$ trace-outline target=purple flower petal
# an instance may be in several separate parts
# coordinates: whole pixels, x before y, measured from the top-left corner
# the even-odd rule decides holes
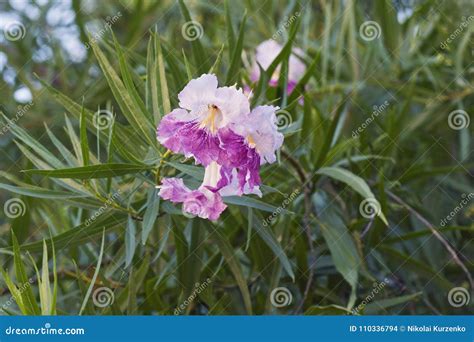
[[[174,203],[183,203],[183,211],[202,218],[212,220],[214,221],[218,219],[221,213],[228,207],[223,203],[221,195],[219,193],[211,191],[205,187],[201,187],[196,190],[191,190],[185,186],[182,179],[178,178],[164,178],[160,187],[159,196]]]

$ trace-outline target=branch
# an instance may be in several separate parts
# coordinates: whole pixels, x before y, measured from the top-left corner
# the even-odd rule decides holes
[[[474,289],[474,283],[471,275],[468,269],[460,259],[456,251],[450,244],[432,224],[419,213],[400,198],[391,192],[386,190],[387,195],[404,207],[410,212],[418,218],[425,226],[429,228],[434,236],[439,240],[449,253],[456,264],[458,264],[467,276],[471,289]]]

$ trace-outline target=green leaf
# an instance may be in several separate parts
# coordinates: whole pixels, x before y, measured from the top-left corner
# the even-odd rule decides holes
[[[226,17],[226,29],[228,45],[229,59],[229,65],[231,62],[232,56],[235,49],[235,35],[233,27],[231,11],[230,12],[229,1],[225,0],[224,4]]]
[[[196,179],[197,180],[202,181],[204,176],[204,171],[202,167],[195,166],[191,165],[177,163],[171,162],[167,162],[165,161],[166,164],[171,166],[176,169]]]
[[[332,316],[339,315],[350,315],[352,314],[351,310],[348,310],[347,308],[336,305],[320,306],[314,305],[316,306],[311,306],[306,310],[304,314],[307,315],[315,315],[319,316],[326,315]]]
[[[35,296],[30,285],[31,283],[30,279],[27,276],[21,256],[20,247],[17,240],[16,236],[12,233],[12,242],[14,257],[14,262],[16,278],[17,282],[21,285],[19,286],[24,289],[21,293],[22,301],[28,314],[33,315],[40,315],[41,311],[36,301]]]
[[[240,29],[238,39],[235,47],[233,50],[233,54],[229,68],[227,74],[225,83],[230,85],[234,83],[239,77],[239,71],[242,61],[242,56],[241,58],[242,53],[244,34],[245,30],[245,26],[247,18],[245,13],[243,17],[242,22],[240,25]]]
[[[292,214],[294,213],[283,208],[278,208],[272,205],[263,202],[254,198],[246,196],[247,197],[231,196],[227,196],[222,198],[226,204],[231,204],[246,207],[248,207],[272,213],[277,211],[283,214]]]
[[[305,87],[309,80],[315,73],[317,69],[316,68],[320,61],[320,56],[321,54],[319,50],[306,70],[305,73],[298,82],[288,98],[288,103],[292,104],[291,103],[295,101],[301,96],[305,94]]]
[[[115,98],[121,109],[128,121],[136,131],[141,133],[141,137],[151,146],[156,148],[157,144],[155,136],[155,128],[146,115],[144,115],[140,107],[128,92],[125,86],[106,57],[96,43],[91,44],[93,50]]]
[[[330,124],[329,128],[326,133],[323,144],[319,152],[317,160],[314,166],[314,169],[319,169],[324,163],[326,159],[328,153],[332,145],[334,135],[342,114],[346,107],[345,103],[346,99],[340,103],[336,109],[335,115]]]
[[[12,296],[19,308],[21,312],[25,315],[31,314],[30,313],[28,309],[23,302],[22,292],[21,292],[13,282],[10,277],[8,273],[4,270],[2,266],[0,264],[0,271],[3,277],[3,279],[9,290]],[[3,311],[7,312],[4,306],[2,308]],[[28,284],[25,286],[29,286]]]
[[[335,266],[338,271],[351,286],[353,289],[353,294],[349,302],[348,308],[350,309],[354,303],[355,299],[355,291],[357,287],[360,265],[361,267],[362,262],[357,251],[356,246],[345,224],[339,216],[328,208],[318,213],[320,218],[316,220],[321,230],[321,232],[329,248]]]
[[[89,298],[95,285],[96,280],[99,273],[102,262],[102,259],[104,251],[105,239],[105,228],[102,232],[102,241],[99,254],[97,263],[95,271],[90,283],[90,285],[88,289],[78,314],[80,316],[84,310],[87,304]]]
[[[89,164],[89,146],[87,136],[87,124],[86,117],[84,109],[84,107],[83,106],[81,111],[80,126],[80,134],[81,148],[83,160],[83,166],[88,166]]]
[[[160,202],[160,198],[158,195],[158,190],[154,188],[150,188],[148,192],[148,196],[147,200],[146,209],[143,219],[142,230],[142,244],[145,245],[149,235],[154,226],[155,221],[156,221],[159,210]]]
[[[292,279],[294,282],[295,276],[291,264],[286,254],[271,229],[263,226],[262,221],[259,217],[254,214],[253,217],[253,226],[257,233],[273,252],[275,256],[279,259],[284,269],[287,273]]]
[[[316,173],[321,175],[325,175],[345,183],[358,193],[365,199],[376,199],[370,188],[364,180],[358,176],[349,171],[342,168],[336,167],[324,167],[319,169]],[[378,211],[378,215],[383,222],[388,226],[388,223],[386,218],[382,212],[381,207]]]
[[[136,245],[136,227],[135,222],[130,215],[128,218],[127,225],[125,233],[125,249],[126,253],[125,260],[125,266],[126,268],[130,266],[132,262],[135,253]]]
[[[365,306],[364,314],[374,314],[381,313],[385,314],[387,309],[399,305],[418,299],[422,295],[423,291],[411,294],[397,297],[393,298],[384,299],[376,301],[369,303]]]
[[[34,169],[22,171],[27,174],[36,175],[42,175],[47,177],[56,178],[86,179],[104,178],[111,177],[117,177],[129,174],[133,174],[152,169],[154,167],[134,164],[126,164],[112,163],[110,164],[91,165],[89,166],[72,168],[53,170],[40,170]]]
[[[118,57],[119,65],[121,74],[126,90],[129,94],[135,106],[141,111],[141,117],[146,118],[151,122],[152,122],[149,114],[144,103],[139,94],[134,83],[131,68],[127,62],[123,50],[112,31],[111,31],[115,48],[116,53]]]
[[[209,65],[208,60],[205,55],[204,49],[199,38],[191,41],[192,52],[195,63],[195,65],[198,69],[199,74],[203,73],[209,70]],[[184,25],[186,25],[186,23],[190,24],[196,21],[193,21],[189,12],[183,0],[179,0],[179,5],[184,18],[186,22]]]
[[[220,228],[219,227],[215,227],[209,224],[206,224],[210,234],[217,244],[219,249],[226,261],[240,289],[246,310],[248,315],[252,315],[252,307],[250,294],[248,288],[247,282],[241,268],[240,264],[236,258],[232,247],[230,243],[227,238],[223,234],[219,232]]]
[[[164,113],[166,114],[171,112],[171,106],[169,96],[168,86],[166,77],[164,61],[160,42],[158,37],[156,34],[155,39],[155,45],[156,53],[155,62],[158,66],[159,78],[160,87],[161,91],[161,96],[163,108]]]
[[[387,49],[396,55],[399,49],[400,37],[400,25],[397,20],[397,11],[393,4],[390,0],[379,0],[374,3],[376,17],[377,15],[378,23],[381,28],[381,37]]]
[[[58,250],[68,247],[70,248],[93,241],[102,234],[103,230],[110,231],[119,228],[124,228],[128,215],[121,212],[109,211],[100,215],[94,220],[95,216],[91,216],[83,223],[51,238],[45,240],[49,248],[52,248],[53,243]],[[33,242],[33,243],[24,244],[20,247],[23,249],[32,252],[41,252],[43,243],[42,241]]]

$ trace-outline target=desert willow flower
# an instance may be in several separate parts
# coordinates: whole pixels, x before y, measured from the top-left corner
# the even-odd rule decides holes
[[[259,65],[266,71],[272,63],[283,49],[283,47],[274,40],[266,40],[257,46],[250,76],[251,81],[254,82],[258,81],[260,77],[260,70]],[[297,56],[303,56],[304,54],[302,50],[298,48],[293,48],[292,52],[290,55],[288,63],[288,72],[287,93],[291,93],[294,89],[299,81],[303,76],[306,70],[306,66]],[[281,66],[279,65],[275,70],[269,80],[269,85],[272,87],[276,87],[280,78],[280,72]]]
[[[261,164],[272,163],[276,160],[275,153],[283,144],[283,135],[277,131],[275,112],[280,108],[272,106],[259,106],[251,110],[249,100],[242,90],[235,87],[219,87],[216,75],[204,74],[198,78],[190,81],[178,95],[179,107],[163,117],[158,127],[157,137],[160,143],[175,153],[183,154],[205,168],[204,179],[198,189],[190,190],[180,178],[166,178],[162,180],[159,195],[164,199],[177,203],[183,203],[183,211],[206,219],[217,220],[226,207],[221,196],[252,194],[262,195],[259,188],[261,181],[259,173]]]

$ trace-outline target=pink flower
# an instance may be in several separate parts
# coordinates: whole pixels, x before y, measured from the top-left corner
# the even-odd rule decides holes
[[[217,193],[211,191],[205,187],[201,187],[196,190],[191,190],[185,186],[182,179],[178,178],[164,178],[160,187],[159,196],[166,200],[176,203],[183,203],[183,211],[202,218],[216,221],[227,206],[223,202],[221,196]]]
[[[275,112],[280,108],[272,106],[258,106],[251,111],[248,99],[241,90],[234,87],[219,87],[216,76],[206,74],[189,82],[178,96],[180,108],[175,109],[164,117],[159,124],[157,138],[166,147],[176,153],[182,154],[189,158],[194,158],[196,164],[201,164],[206,168],[203,182],[198,189],[192,190],[186,187],[181,179],[173,178],[162,180],[159,196],[175,203],[183,203],[183,211],[215,221],[226,207],[222,200],[222,196],[253,194],[261,195],[259,188],[261,181],[259,173],[261,163],[272,163],[276,160],[275,151],[283,144],[283,135],[277,131]]]
[[[261,43],[256,49],[255,59],[252,68],[250,79],[255,83],[260,77],[260,71],[258,64],[266,71],[281,51],[284,48],[274,40],[268,40]],[[288,69],[288,75],[287,92],[291,93],[300,79],[301,79],[306,70],[306,66],[296,55],[302,56],[304,52],[300,49],[294,48],[289,58]],[[269,81],[270,86],[275,87],[278,85],[278,81],[280,77],[280,72],[281,66],[279,65],[275,70]]]

